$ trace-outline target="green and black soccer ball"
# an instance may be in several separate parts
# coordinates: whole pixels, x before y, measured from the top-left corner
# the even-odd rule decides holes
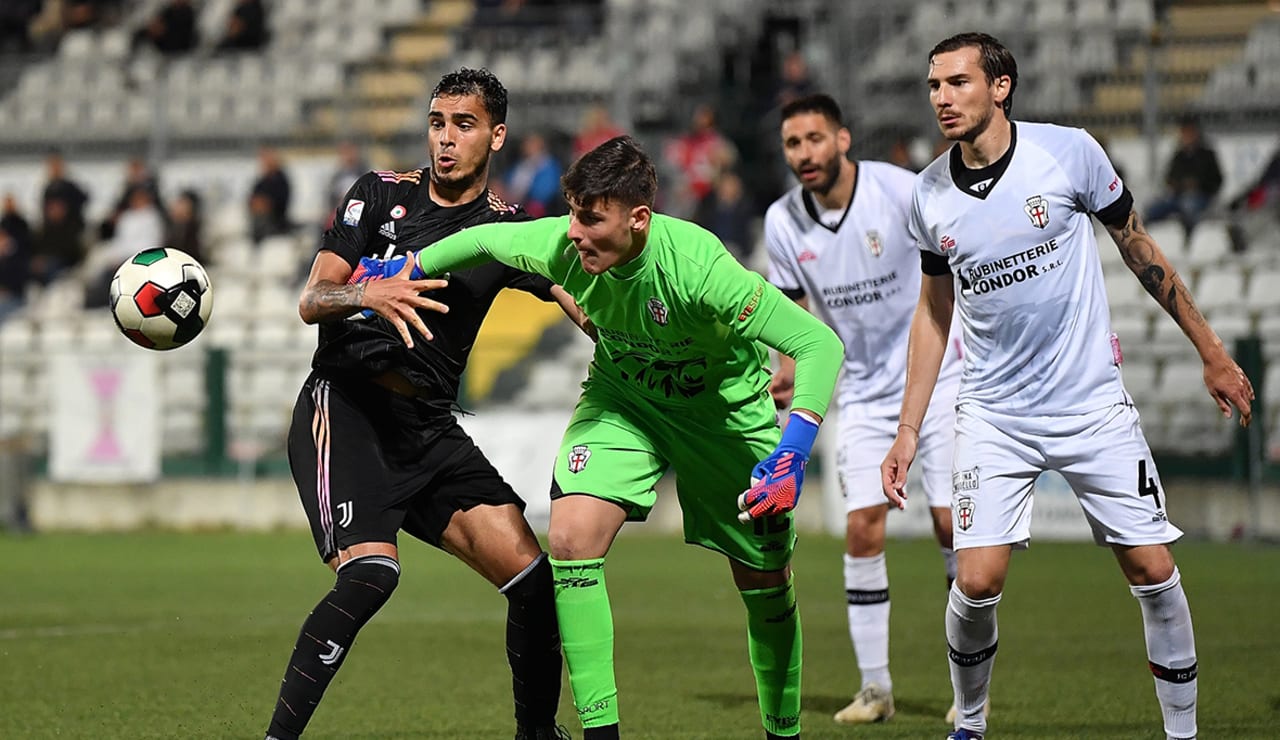
[[[209,279],[202,265],[188,254],[172,248],[158,247],[138,252],[118,268],[110,284],[110,302],[115,322],[123,334],[134,343],[147,349],[166,350],[177,348],[193,340],[207,325],[212,310],[213,294]]]

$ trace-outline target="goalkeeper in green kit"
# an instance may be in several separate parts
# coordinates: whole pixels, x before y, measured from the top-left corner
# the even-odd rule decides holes
[[[800,736],[801,627],[788,566],[796,538],[792,518],[809,453],[830,398],[843,355],[842,343],[827,326],[784,296],[759,275],[740,266],[715,236],[696,225],[652,212],[657,180],[651,159],[627,136],[600,145],[573,164],[561,180],[571,215],[519,223],[497,223],[466,229],[418,252],[416,269],[405,271],[401,260],[367,265],[375,280],[437,274],[494,260],[549,278],[575,298],[599,334],[595,355],[555,463],[549,536],[557,612],[572,691],[586,740],[619,737],[619,707],[613,665],[613,626],[604,565],[611,544],[624,522],[644,520],[656,501],[655,484],[667,468],[674,468],[686,541],[726,555],[747,612],[748,644],[766,738]],[[766,345],[797,361],[793,411],[781,435],[770,393]]]

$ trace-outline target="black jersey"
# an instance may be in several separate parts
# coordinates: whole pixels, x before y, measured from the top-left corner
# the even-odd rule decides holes
[[[551,281],[495,262],[490,263],[451,273],[448,287],[430,295],[449,307],[449,313],[418,311],[435,339],[416,338],[412,349],[407,348],[393,325],[382,317],[363,318],[359,313],[346,319],[321,323],[312,367],[326,375],[341,377],[372,377],[391,370],[401,374],[440,407],[455,404],[461,375],[487,312],[499,291],[510,286],[551,302]],[[373,171],[359,178],[339,205],[331,227],[324,233],[320,247],[342,256],[354,268],[362,257],[386,258],[423,248],[468,226],[497,221],[521,221],[530,218],[522,209],[508,205],[488,190],[471,203],[449,207],[438,205],[430,197],[423,170],[407,172]]]

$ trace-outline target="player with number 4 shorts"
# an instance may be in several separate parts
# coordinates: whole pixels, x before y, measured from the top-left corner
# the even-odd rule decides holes
[[[910,336],[907,384],[901,411],[903,427],[882,465],[883,490],[892,503],[904,507],[906,470],[916,455],[918,427],[936,380],[954,310],[962,329],[966,362],[958,396],[952,506],[958,571],[944,619],[957,717],[952,738],[981,739],[986,732],[985,706],[998,643],[996,612],[1013,550],[1029,543],[1034,482],[1043,470],[1057,470],[1073,488],[1097,543],[1111,548],[1141,608],[1148,660],[1167,738],[1182,740],[1196,737],[1197,660],[1189,606],[1170,547],[1183,533],[1168,520],[1165,497],[1132,400],[1122,382],[1120,342],[1113,332],[1092,217],[1105,225],[1131,271],[1187,335],[1203,361],[1206,387],[1226,417],[1239,410],[1241,425],[1251,421],[1252,386],[1198,309],[1174,268],[1144,228],[1128,191],[1100,145],[1085,130],[1010,120],[1018,68],[1010,51],[987,34],[965,33],[941,41],[928,55],[928,88],[940,130],[954,145],[925,169],[915,180],[910,226],[921,252],[922,288]]]

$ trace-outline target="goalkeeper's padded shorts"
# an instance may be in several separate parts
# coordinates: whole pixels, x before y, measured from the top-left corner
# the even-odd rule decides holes
[[[732,408],[703,411],[696,406],[675,403],[661,406],[615,388],[606,381],[588,381],[564,435],[555,464],[552,498],[583,493],[618,504],[627,511],[629,521],[644,521],[656,500],[655,484],[669,467],[675,474],[677,493],[682,511],[685,541],[720,552],[752,569],[774,571],[787,566],[796,540],[792,514],[772,516],[744,524],[738,521],[737,497],[750,485],[751,469],[774,450],[780,438],[773,401],[766,390],[756,398]]]

